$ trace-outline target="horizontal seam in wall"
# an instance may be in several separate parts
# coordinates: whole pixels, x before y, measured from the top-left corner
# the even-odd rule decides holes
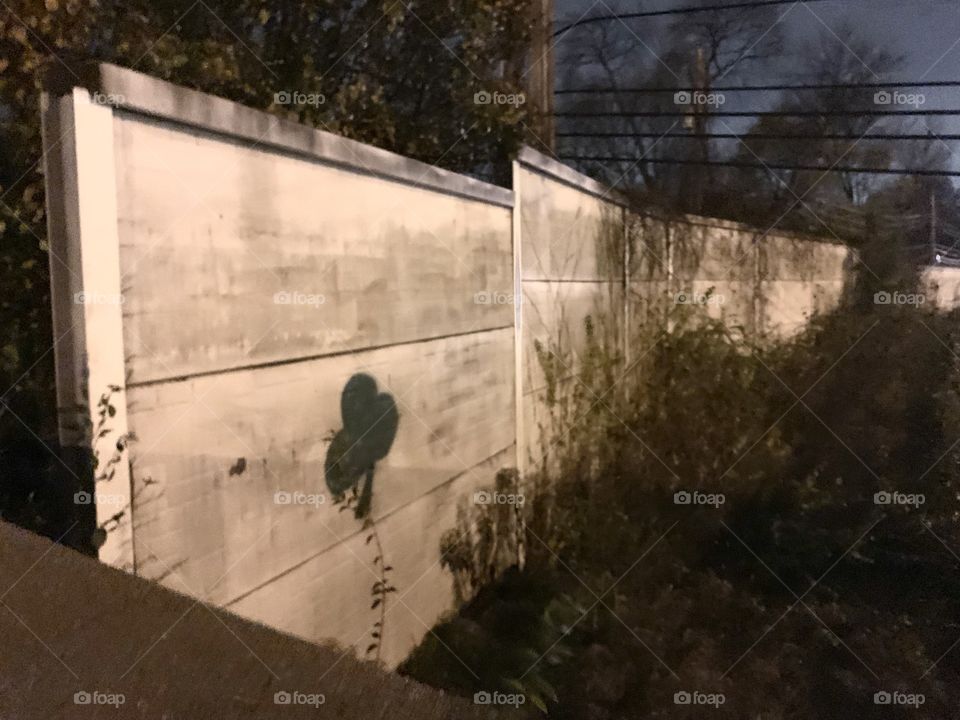
[[[607,280],[601,279],[571,279],[549,278],[523,278],[520,282],[527,283],[568,283],[591,284],[612,284],[623,285],[622,279]]]
[[[168,383],[184,382],[196,378],[300,363],[323,359],[338,357],[409,345],[413,345],[436,341],[500,331],[514,328],[513,324],[506,325],[438,336],[428,337],[383,344],[290,358],[276,360],[184,374],[176,376],[130,382],[126,384],[127,389],[139,388]]]
[[[313,560],[358,536],[366,531],[361,529],[348,534],[306,558],[230,600],[224,603],[221,607],[228,608],[256,592],[305,565]],[[382,522],[411,505],[463,477],[473,470],[515,446],[515,442],[502,448],[471,466],[456,474],[445,481],[431,488],[427,492],[396,507],[374,521]]]

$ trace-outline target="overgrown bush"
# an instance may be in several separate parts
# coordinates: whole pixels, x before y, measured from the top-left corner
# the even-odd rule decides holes
[[[537,479],[540,496],[529,506],[526,570],[481,593],[460,615],[437,629],[444,645],[428,637],[404,669],[424,681],[467,694],[509,681],[520,688],[531,679],[556,691],[545,707],[552,718],[796,718],[949,717],[960,700],[960,651],[950,652],[960,636],[958,498],[958,339],[956,314],[943,315],[926,306],[877,304],[877,292],[919,293],[918,279],[879,244],[864,248],[860,277],[838,310],[814,320],[790,342],[757,345],[716,321],[679,312],[653,352],[588,417],[584,443],[571,442],[557,474]],[[509,621],[540,628],[527,611],[564,596],[579,611],[572,622],[540,641],[523,640],[541,652],[525,667],[517,658]],[[875,703],[877,692],[900,693],[899,702],[921,693],[920,708]],[[465,673],[449,685],[445,674],[459,655],[480,677]],[[700,700],[725,700],[716,708],[684,703],[684,693],[701,693]],[[703,504],[677,503],[695,491]],[[551,644],[566,651],[552,656]],[[600,427],[604,442],[592,439]]]

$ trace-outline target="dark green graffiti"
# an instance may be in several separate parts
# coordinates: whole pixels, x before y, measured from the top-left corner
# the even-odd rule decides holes
[[[325,478],[328,489],[337,498],[342,498],[348,491],[357,492],[362,477],[363,483],[355,509],[356,518],[363,518],[369,513],[372,496],[375,465],[388,454],[395,438],[399,422],[399,416],[394,398],[386,393],[379,393],[376,380],[368,374],[359,373],[353,375],[344,386],[341,397],[341,411],[343,428],[334,435],[327,453],[325,464]]]

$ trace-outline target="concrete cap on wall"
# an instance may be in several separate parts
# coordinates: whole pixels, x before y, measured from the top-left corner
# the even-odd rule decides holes
[[[507,208],[513,207],[513,194],[510,190],[308,126],[286,120],[265,111],[257,110],[229,100],[173,84],[136,71],[111,64],[90,61],[70,64],[59,63],[51,67],[45,78],[44,91],[55,96],[65,95],[75,87],[82,87],[121,111],[151,117],[192,127],[275,151],[280,151],[349,169],[353,171]]]
[[[618,191],[583,174],[565,164],[539,152],[528,146],[523,146],[517,156],[517,162],[521,165],[547,176],[557,181],[570,186],[614,204],[625,206],[629,204],[627,199]]]

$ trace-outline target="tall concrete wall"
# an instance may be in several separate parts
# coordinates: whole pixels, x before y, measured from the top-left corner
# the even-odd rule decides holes
[[[602,342],[628,366],[652,342],[650,327],[663,327],[668,310],[677,303],[700,303],[708,314],[755,337],[783,338],[800,330],[813,314],[828,311],[839,303],[854,257],[843,244],[777,231],[764,232],[731,222],[699,217],[660,218],[636,213],[614,191],[527,147],[515,162],[514,187],[518,200],[514,211],[519,226],[520,270],[516,282],[522,290],[522,313],[518,344],[519,365],[519,457],[524,470],[551,465],[575,418],[563,404],[579,382],[573,377],[585,347],[585,321],[589,315]],[[551,408],[545,396],[548,384],[553,395]],[[550,368],[552,382],[545,380],[543,366]]]
[[[831,306],[842,287],[846,249],[781,235],[761,237],[741,226],[694,218],[672,223],[634,215],[608,189],[528,149],[515,164],[512,192],[119,68],[101,64],[85,86],[45,96],[44,127],[59,401],[65,410],[61,442],[94,447],[97,519],[109,529],[100,559],[308,640],[331,638],[364,652],[375,620],[370,593],[386,563],[397,593],[390,595],[380,651],[386,665],[398,663],[455,601],[453,579],[440,567],[440,537],[457,525],[457,509],[505,467],[533,467],[562,428],[541,403],[547,380],[535,347],[556,352],[553,376],[565,393],[572,387],[585,341],[584,318],[629,361],[643,326],[657,320],[678,292],[716,291],[730,296],[718,310],[731,321],[788,333],[811,311]],[[338,438],[376,456],[369,527],[333,504],[327,461]],[[400,419],[386,440],[372,430],[393,408]],[[361,401],[349,391],[359,374],[377,383]]]
[[[121,435],[135,434],[113,477],[98,484],[98,517],[125,512],[101,551],[102,559],[305,638],[333,638],[363,650],[371,640],[371,586],[379,579],[378,553],[352,511],[339,512],[325,483],[325,462],[332,434],[344,428],[340,397],[350,377],[367,373],[394,402],[400,419],[390,450],[376,465],[371,511],[397,593],[390,597],[381,655],[388,664],[398,663],[453,602],[452,585],[439,566],[439,537],[455,523],[455,501],[492,482],[497,469],[514,465],[514,311],[508,306],[477,299],[512,292],[511,192],[118,68],[101,65],[99,86],[48,99],[46,128],[51,167],[70,181],[49,190],[88,226],[52,213],[53,253],[76,256],[76,262],[55,268],[54,288],[60,325],[78,352],[58,354],[61,378],[81,377],[61,404],[95,404],[105,392],[118,412],[108,418],[98,452],[105,459]],[[54,141],[65,134],[69,145],[59,154]]]

